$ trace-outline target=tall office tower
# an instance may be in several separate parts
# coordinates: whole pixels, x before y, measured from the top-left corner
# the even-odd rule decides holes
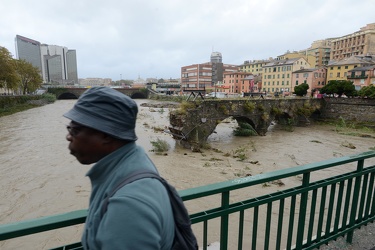
[[[41,44],[40,42],[32,40],[28,38],[17,35],[16,38],[16,47],[17,59],[23,59],[29,62],[39,69],[44,83],[71,85],[78,84],[77,62],[76,57],[76,50],[70,50],[65,47],[55,45]]]
[[[24,60],[30,63],[35,67],[36,67],[42,72],[41,50],[41,46],[40,42],[24,37],[17,35],[15,40],[16,52],[16,57],[17,59]]]

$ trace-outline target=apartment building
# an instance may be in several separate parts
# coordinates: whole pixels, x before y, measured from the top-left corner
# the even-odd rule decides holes
[[[113,79],[107,78],[85,78],[83,79],[79,79],[79,86],[87,87],[100,86],[109,86],[111,84],[112,80]]]
[[[250,92],[251,87],[249,79],[250,76],[253,76],[252,73],[243,72],[237,71],[239,72],[232,72],[224,73],[223,87],[221,91],[223,92],[235,94],[247,93]]]
[[[308,49],[300,51],[300,53],[303,53],[307,55],[312,56],[316,59],[315,60],[314,64],[310,63],[311,65],[318,68],[328,64],[330,59],[331,43],[332,39],[325,39],[323,40],[318,40],[313,42],[311,46]]]
[[[375,64],[369,66],[357,67],[353,69],[348,71],[347,79],[353,82],[354,85],[356,90],[360,90],[363,87],[371,85],[375,85]]]
[[[301,58],[301,57],[305,59],[310,65],[313,69],[316,65],[316,60],[315,56],[311,55],[306,53],[306,51],[299,51],[301,52],[293,51],[294,52],[287,51],[287,52],[281,55],[277,56],[276,60],[283,60],[295,58]]]
[[[317,95],[319,93],[319,89],[320,89],[326,84],[325,79],[326,81],[326,74],[327,70],[324,66],[319,68],[309,68],[297,70],[293,72],[292,73],[291,84],[292,92],[294,91],[294,87],[304,83],[309,85],[309,88],[307,92],[307,96]]]
[[[277,93],[289,94],[293,92],[292,83],[292,72],[302,69],[307,68],[311,68],[310,64],[302,57],[298,58],[286,59],[280,60],[276,60],[266,64],[263,68],[262,80],[262,84],[263,92],[272,93],[279,92]]]
[[[244,61],[244,63],[238,67],[241,72],[251,73],[254,75],[258,75],[262,74],[263,70],[263,66],[270,62],[270,61],[274,59],[271,58],[267,60],[255,60],[251,61],[251,60]]]
[[[195,64],[181,67],[181,87],[183,92],[196,91],[205,91],[207,92],[215,90],[216,86],[221,85],[223,78],[223,74],[229,72],[238,72],[238,65],[224,64],[221,61],[221,54],[218,52],[213,52],[211,55],[211,60],[212,61],[200,64]]]
[[[333,39],[331,43],[331,49],[330,60],[339,60],[350,57],[354,55],[375,55],[375,23],[371,23],[362,28],[358,31],[338,38]]]
[[[352,56],[350,57],[339,60],[331,61],[330,62],[327,67],[327,83],[328,83],[333,80],[348,80],[349,71],[355,69],[353,68],[362,67],[373,65],[375,64],[375,57],[369,56]]]

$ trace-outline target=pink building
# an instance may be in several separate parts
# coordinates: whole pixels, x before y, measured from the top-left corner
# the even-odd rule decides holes
[[[293,93],[294,91],[294,87],[299,85],[303,83],[305,83],[309,85],[309,87],[307,95],[308,96],[314,95],[315,98],[318,93],[319,95],[319,89],[320,89],[326,85],[326,78],[327,70],[325,67],[323,67],[318,68],[302,69],[292,72],[291,85],[291,89]]]
[[[353,69],[348,71],[347,79],[353,82],[354,85],[356,90],[360,90],[362,87],[371,85],[371,84],[375,85],[375,65],[370,65],[372,66],[357,67]]]

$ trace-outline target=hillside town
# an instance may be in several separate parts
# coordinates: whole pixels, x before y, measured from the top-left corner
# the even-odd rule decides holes
[[[16,56],[18,60],[23,60],[31,64],[39,70],[43,84],[50,87],[59,86],[88,88],[94,86],[108,86],[124,88],[151,88],[158,93],[170,95],[180,95],[196,91],[215,96],[235,96],[254,95],[289,96],[293,95],[296,86],[303,84],[308,86],[306,96],[319,97],[321,89],[332,81],[349,81],[353,83],[356,91],[368,86],[375,85],[375,23],[370,23],[358,30],[344,36],[313,41],[310,47],[297,51],[287,51],[283,54],[266,59],[246,60],[241,65],[226,64],[223,60],[222,52],[212,51],[209,62],[197,63],[181,66],[180,78],[174,79],[152,78],[122,79],[115,81],[110,78],[78,78],[77,60],[76,51],[63,46],[45,44],[17,34],[15,41],[16,45]],[[0,85],[0,94],[13,93],[10,89]]]

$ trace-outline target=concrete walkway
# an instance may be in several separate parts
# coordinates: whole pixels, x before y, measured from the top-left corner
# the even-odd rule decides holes
[[[341,237],[335,241],[331,242],[327,245],[324,245],[319,248],[319,250],[375,250],[375,223],[372,223],[365,226],[360,229],[355,230],[353,238],[353,244],[348,244],[345,239],[346,238]],[[219,242],[215,242],[210,244],[207,249],[210,250],[219,250],[220,246]],[[202,249],[204,248],[199,248]]]
[[[361,228],[354,231],[353,241],[351,245],[347,243],[345,238],[341,237],[335,241],[331,242],[327,245],[323,245],[318,249],[329,250],[375,250],[375,223],[372,223],[362,227]]]

